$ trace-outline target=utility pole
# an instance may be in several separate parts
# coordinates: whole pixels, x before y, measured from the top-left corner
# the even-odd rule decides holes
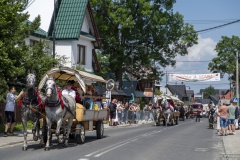
[[[54,5],[53,20],[53,30],[52,34],[53,38],[53,57],[55,60],[55,44],[56,38],[55,33],[56,29],[55,25],[56,21],[56,10],[57,0],[54,0]]]
[[[236,95],[238,99],[237,104],[238,108],[239,106],[239,74],[238,61],[239,57],[237,49],[236,51]]]
[[[167,76],[167,70],[166,72],[166,88],[165,86],[166,90],[166,95],[167,93],[167,85],[168,77],[167,79],[168,74]]]

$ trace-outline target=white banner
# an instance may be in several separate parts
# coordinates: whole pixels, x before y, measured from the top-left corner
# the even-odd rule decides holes
[[[215,73],[211,74],[169,74],[169,80],[170,82],[177,81],[181,81],[196,82],[200,81],[201,82],[216,81],[220,81],[220,73]]]

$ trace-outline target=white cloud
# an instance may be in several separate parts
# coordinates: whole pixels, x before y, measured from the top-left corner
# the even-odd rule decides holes
[[[184,56],[178,56],[175,58],[177,62],[175,67],[168,67],[165,69],[172,72],[185,73],[208,73],[208,63],[210,62],[196,62],[199,61],[207,61],[217,56],[217,52],[214,50],[217,43],[212,39],[210,38],[202,38],[200,35],[198,38],[198,44],[197,44],[192,47],[188,49],[188,55]],[[183,62],[185,61],[197,61],[195,62]]]

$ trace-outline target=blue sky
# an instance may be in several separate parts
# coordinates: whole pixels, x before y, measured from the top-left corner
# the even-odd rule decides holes
[[[240,0],[178,0],[174,6],[174,12],[180,12],[184,17],[185,22],[193,24],[196,31],[223,24],[240,18]],[[176,60],[184,60],[189,61],[194,60],[199,61],[206,60],[210,60],[218,54],[214,50],[217,43],[221,38],[221,36],[230,36],[235,35],[240,36],[240,23],[229,25],[229,26],[211,31],[203,34],[199,34],[199,44],[189,49],[189,55],[182,57],[180,56],[176,57]],[[50,21],[53,9],[53,4],[54,0],[36,0],[27,10],[30,15],[30,20],[32,20],[38,15],[40,15],[42,21],[41,28],[47,31]],[[198,74],[209,73],[208,69],[208,62],[200,63],[181,63],[176,64],[175,68],[169,67],[162,70],[177,73],[185,73]],[[200,89],[208,87],[211,84],[208,82],[186,83],[185,84],[195,91],[196,94]],[[214,87],[220,89],[229,88],[229,83],[226,76],[219,82],[215,82],[211,83]],[[165,77],[163,77],[162,85],[165,86],[166,82]]]
[[[240,19],[240,9],[239,11],[240,1],[238,0],[230,0],[232,1],[224,0],[178,0],[174,6],[174,12],[180,12],[184,17],[185,22],[189,23],[193,25],[196,31],[216,26],[230,22],[235,20]],[[191,48],[188,55],[183,57],[180,56],[176,57],[176,60],[184,60],[189,61],[193,60],[200,61],[210,60],[218,55],[214,50],[217,43],[221,38],[223,36],[230,36],[235,35],[240,36],[240,23],[236,23],[222,28],[213,30],[199,35],[198,45]],[[174,73],[191,74],[199,74],[210,73],[207,68],[208,68],[208,62],[198,63],[182,63],[178,62],[174,68],[168,67],[162,70]],[[198,93],[201,88],[205,88],[212,84],[215,88],[222,89],[229,89],[229,82],[226,75],[224,78],[219,82],[185,82],[186,86],[188,86],[192,89],[197,93]],[[164,87],[166,83],[166,77],[163,77],[162,84]],[[179,84],[182,82],[175,83],[167,82],[170,84]]]

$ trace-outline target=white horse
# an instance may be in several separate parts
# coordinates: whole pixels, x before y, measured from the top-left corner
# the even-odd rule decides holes
[[[45,148],[45,150],[50,150],[51,131],[52,121],[53,120],[55,120],[57,124],[56,133],[57,138],[59,143],[61,143],[60,138],[59,140],[60,128],[63,123],[63,132],[64,130],[63,139],[64,147],[68,147],[68,141],[69,135],[71,131],[71,127],[75,116],[76,108],[76,102],[74,98],[70,96],[58,94],[58,90],[57,89],[56,84],[53,78],[48,78],[46,82],[46,96],[47,96],[45,109],[46,113],[46,118],[48,129],[48,137],[47,142]],[[66,128],[66,121],[68,118],[68,122],[67,131]],[[61,105],[65,104],[64,105],[64,106]]]
[[[164,124],[167,126],[170,121],[173,126],[173,121],[172,123],[173,119],[174,107],[172,106],[171,105],[167,100],[166,97],[163,97],[162,103],[161,104],[164,114],[165,119]]]
[[[155,123],[156,126],[160,126],[161,119],[161,115],[162,109],[161,105],[158,104],[161,103],[162,99],[156,96],[155,96],[153,100],[154,105],[153,108],[153,112]]]
[[[28,74],[26,81],[26,92],[22,99],[21,100],[21,109],[21,116],[23,128],[23,132],[24,138],[22,150],[26,151],[28,146],[27,145],[27,121],[30,120],[33,122],[34,122],[34,126],[32,130],[33,136],[33,140],[36,141],[39,139],[40,139],[40,143],[42,146],[43,142],[43,138],[44,137],[40,136],[40,123],[39,119],[41,118],[41,112],[43,112],[43,110],[40,106],[39,102],[39,98],[37,90],[35,90],[36,77],[35,75],[30,73],[31,74]]]

